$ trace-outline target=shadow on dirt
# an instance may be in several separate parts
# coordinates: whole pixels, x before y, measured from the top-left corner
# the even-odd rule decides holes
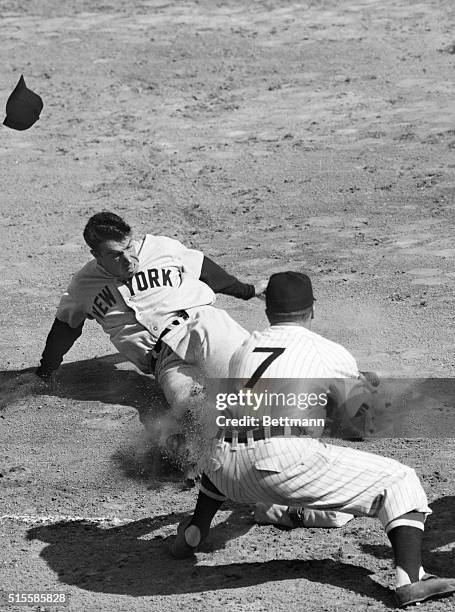
[[[153,531],[175,524],[174,534],[178,523],[187,513],[172,514],[144,519],[118,527],[104,528],[93,522],[60,522],[52,525],[35,527],[28,530],[27,540],[38,539],[48,544],[39,554],[58,576],[61,583],[72,585],[89,591],[137,596],[169,595],[249,587],[269,581],[303,579],[323,584],[329,584],[372,597],[388,608],[393,609],[391,591],[370,579],[372,572],[364,568],[330,559],[320,560],[275,560],[263,562],[247,562],[217,565],[203,565],[195,558],[183,561],[176,561],[170,556],[169,545],[174,536],[153,535]],[[244,515],[252,509],[237,506],[229,518],[212,529],[207,543],[201,549],[201,553],[223,549],[229,540],[243,535],[253,528],[252,520]]]
[[[104,413],[109,406],[120,408],[120,415],[122,407],[135,409],[144,428],[143,436],[129,447],[123,446],[113,454],[112,459],[117,468],[128,477],[145,482],[155,489],[169,481],[183,482],[180,468],[154,444],[150,431],[150,426],[169,410],[161,389],[152,377],[141,374],[118,353],[105,356],[83,360],[62,365],[58,370],[55,381],[51,386],[42,391],[33,390],[34,397],[41,395],[66,400],[65,406],[73,401],[99,404],[98,408]],[[0,371],[0,410],[17,401],[28,396],[21,393],[21,388],[15,385],[15,379],[22,374],[33,372],[34,368]],[[118,410],[113,417],[118,418]]]
[[[455,577],[455,496],[447,496],[438,499],[430,504],[434,514],[429,516],[426,522],[423,545],[423,564],[426,571],[443,577],[447,577],[451,578]],[[390,547],[382,545],[378,545],[362,544],[361,547],[364,552],[382,559],[392,559],[392,552]],[[443,547],[449,550],[435,550]]]
[[[55,385],[41,393],[51,396],[79,401],[98,401],[104,404],[123,405],[136,408],[142,422],[153,411],[153,416],[165,411],[167,407],[163,394],[153,377],[141,374],[118,353],[110,355],[83,360],[62,365],[57,372]],[[0,371],[0,391],[20,375],[27,372],[34,372],[34,367],[21,370],[12,370]]]

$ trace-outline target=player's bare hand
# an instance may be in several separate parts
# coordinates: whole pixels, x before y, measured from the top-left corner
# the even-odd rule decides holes
[[[53,381],[52,377],[49,381],[45,381],[33,372],[24,372],[0,385],[0,407],[4,407],[19,399],[32,395],[43,393],[50,389],[53,385]]]
[[[265,300],[265,291],[267,287],[268,283],[268,280],[261,280],[254,284],[255,290],[255,297],[257,297],[263,300]]]

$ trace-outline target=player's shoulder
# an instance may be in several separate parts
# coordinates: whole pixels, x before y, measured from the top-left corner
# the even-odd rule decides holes
[[[241,361],[244,355],[252,350],[252,347],[257,346],[257,341],[258,335],[257,337],[258,332],[252,332],[234,352],[231,357],[230,364],[236,364]]]
[[[183,243],[176,239],[165,235],[159,235],[147,233],[145,234],[143,239],[145,244],[148,246],[166,245],[170,247],[183,246]]]
[[[348,350],[342,345],[326,337],[311,330],[307,330],[308,334],[307,333],[308,337],[312,339],[315,345],[320,347],[321,349],[328,350],[334,353],[342,355],[349,355],[352,359],[352,356]]]
[[[325,364],[326,366],[335,368],[337,372],[347,375],[357,374],[358,368],[356,360],[349,350],[342,345],[321,335],[311,331],[314,351],[319,355],[321,362]]]
[[[274,337],[274,334],[270,332],[270,328],[253,331],[236,350],[232,357],[231,362],[238,363],[248,354],[252,352],[254,348],[268,346],[272,345],[276,346],[281,343],[282,345],[282,338]]]
[[[274,344],[279,343],[287,339],[292,339],[295,335],[290,327],[280,326],[268,326],[267,328],[253,331],[250,335],[237,350],[245,351],[252,346],[258,346],[268,344]]]
[[[315,343],[321,346],[329,347],[335,349],[346,350],[342,345],[312,330],[305,330],[305,335]]]
[[[98,265],[95,259],[89,261],[73,274],[73,280],[78,281],[83,281],[83,279],[93,277],[97,272]]]
[[[342,364],[350,369],[356,369],[357,365],[355,359],[348,350],[340,344],[306,327],[297,325],[279,325],[272,326],[265,330],[262,338],[265,340],[269,338],[276,340],[282,339],[282,344],[290,349],[298,353],[304,350],[314,355],[319,355],[321,363],[330,363],[340,365]]]
[[[171,255],[178,254],[186,248],[184,244],[175,238],[163,235],[158,235],[147,233],[140,239],[139,256],[144,253],[148,256],[154,256],[166,254]]]
[[[248,347],[258,345],[258,343],[261,343],[265,336],[265,330],[259,331],[261,330],[256,330],[251,332],[250,336],[247,337],[237,350],[238,351],[244,351],[248,349]]]
[[[95,259],[89,261],[77,271],[73,275],[71,281],[71,285],[72,290],[78,289],[82,289],[88,285],[91,285],[95,282],[105,282],[112,280],[112,276],[100,267],[97,263]]]

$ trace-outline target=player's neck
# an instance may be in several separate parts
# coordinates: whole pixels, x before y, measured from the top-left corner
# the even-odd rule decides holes
[[[311,320],[309,321],[300,322],[292,321],[280,321],[272,322],[270,323],[271,327],[284,326],[294,326],[303,327],[310,330],[311,328]]]

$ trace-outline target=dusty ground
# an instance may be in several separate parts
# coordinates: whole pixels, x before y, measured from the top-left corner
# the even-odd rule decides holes
[[[80,233],[89,215],[107,207],[125,216],[139,231],[167,234],[197,246],[242,279],[253,281],[285,268],[307,270],[313,277],[318,300],[315,329],[350,348],[362,368],[386,374],[423,379],[424,394],[433,398],[400,438],[376,440],[358,445],[399,459],[416,468],[436,512],[429,518],[425,541],[427,571],[455,577],[455,534],[453,389],[455,329],[453,319],[454,248],[452,227],[455,156],[455,116],[453,74],[455,62],[455,11],[452,0],[185,1],[169,3],[163,1],[1,0],[0,103],[5,103],[20,74],[45,99],[41,120],[26,133],[2,128],[0,146],[1,204],[1,382],[37,364],[61,293],[72,274],[88,257]],[[0,414],[0,485],[1,489],[0,534],[1,591],[57,591],[70,593],[70,610],[278,610],[339,611],[392,609],[392,561],[386,538],[375,521],[360,518],[340,530],[298,530],[290,533],[252,525],[247,507],[227,506],[212,537],[194,562],[173,562],[167,543],[183,513],[191,508],[197,492],[183,489],[179,476],[149,452],[140,420],[146,410],[163,407],[158,388],[120,360],[95,324],[87,324],[84,335],[68,355],[54,393],[11,402]],[[251,330],[265,323],[261,303],[220,299],[220,303]],[[455,609],[454,598],[426,605],[428,611]]]

